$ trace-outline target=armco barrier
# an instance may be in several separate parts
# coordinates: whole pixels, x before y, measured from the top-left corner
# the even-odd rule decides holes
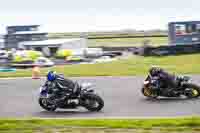
[[[152,38],[156,37],[154,38],[161,37],[168,37],[168,35],[164,34],[162,35],[133,35],[135,36],[128,35],[122,36],[124,35],[118,35],[114,36],[116,35],[110,36],[101,36],[103,35],[97,36],[89,36],[88,39],[106,39],[121,38]]]
[[[148,45],[139,47],[100,47],[104,50],[102,51],[130,51],[134,54],[145,56],[157,56],[172,55],[189,54],[196,53],[200,53],[200,44],[188,44],[184,45],[169,45],[165,46],[153,47]]]
[[[125,51],[133,47],[105,47],[103,46],[98,48],[102,48],[103,51]],[[94,47],[89,47],[92,48]]]
[[[144,47],[143,50],[144,52],[139,55],[148,56],[157,56],[172,55],[188,54],[196,53],[200,53],[200,44],[188,44],[186,45],[174,45],[154,47]]]

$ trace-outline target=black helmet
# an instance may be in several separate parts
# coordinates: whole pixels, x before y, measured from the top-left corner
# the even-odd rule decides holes
[[[149,71],[150,75],[152,76],[156,76],[161,70],[161,68],[157,67],[153,66],[155,67],[151,67]]]

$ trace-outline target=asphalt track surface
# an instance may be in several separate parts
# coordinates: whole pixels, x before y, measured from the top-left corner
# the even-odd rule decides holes
[[[51,118],[116,118],[123,117],[127,118],[134,117],[170,117],[181,116],[200,115],[200,99],[194,99],[172,98],[161,98],[158,100],[151,100],[144,97],[141,93],[141,86],[145,77],[90,77],[92,78],[86,77],[88,78],[71,78],[81,83],[86,82],[90,82],[96,85],[96,90],[105,101],[105,105],[102,111],[98,112],[90,112],[83,108],[81,108],[70,110],[61,110],[59,109],[54,112],[48,112],[44,110],[39,106],[38,101],[38,89],[45,79],[36,80],[28,79],[11,79],[7,80],[3,79],[0,80],[0,90],[1,88],[0,97],[0,117],[5,118],[13,117],[20,118],[32,117]],[[194,83],[200,83],[200,76],[191,76]]]

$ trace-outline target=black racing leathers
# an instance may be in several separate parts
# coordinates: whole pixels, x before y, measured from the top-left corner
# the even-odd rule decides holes
[[[59,102],[67,97],[67,94],[70,95],[73,93],[74,93],[74,89],[76,88],[77,83],[69,79],[67,79],[59,75],[56,75],[56,79],[53,81],[55,85],[54,88],[55,86],[54,92],[53,90],[53,94],[51,98],[57,103],[55,104],[59,104]]]
[[[75,87],[76,83],[73,81],[69,79],[67,79],[59,75],[56,75],[56,79],[54,81],[56,85],[56,86],[58,89],[58,90],[66,92],[70,92],[68,93],[73,92],[73,90]]]
[[[162,69],[161,70],[156,73],[156,74],[150,76],[154,77],[158,77],[159,80],[164,87],[164,88],[170,90],[168,89],[172,90],[170,89],[175,89],[177,86],[177,77],[174,75],[167,72]]]

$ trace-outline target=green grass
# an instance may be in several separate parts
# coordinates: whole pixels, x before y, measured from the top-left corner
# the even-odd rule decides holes
[[[143,33],[125,32],[121,32],[113,31],[115,32],[110,31],[112,32],[86,32],[88,33],[84,32],[85,33],[76,32],[60,33],[50,33],[48,34],[48,38],[52,39],[59,38],[75,38],[79,37],[78,38],[82,36],[87,36],[87,38],[94,39],[108,37],[113,37],[117,38],[116,37],[120,38],[125,37],[132,37],[141,36],[139,37],[148,36],[159,36],[159,35],[163,36],[167,36],[168,34],[168,32],[166,31],[154,31],[150,32],[148,31]]]
[[[168,38],[166,37],[145,37],[143,38],[120,38],[104,39],[89,39],[88,42],[88,46],[91,47],[103,47],[101,46],[108,47],[116,47],[135,46],[139,46],[143,45],[145,40],[149,40],[150,41],[150,45],[156,46],[165,45],[168,43]]]
[[[49,129],[53,130],[63,130],[70,129],[70,127],[82,127],[88,128],[92,129],[92,127],[98,127],[102,129],[133,129],[140,130],[142,129],[152,131],[152,130],[165,131],[199,131],[200,127],[200,118],[198,117],[192,117],[191,118],[187,118],[165,119],[77,119],[73,120],[69,119],[19,119],[21,120],[13,119],[1,119],[0,122],[0,132],[6,131],[9,132],[15,131],[19,132],[30,131],[48,131]],[[72,129],[73,132],[73,128]]]
[[[156,46],[164,45],[168,43],[168,40],[167,33],[160,33],[158,32],[145,34],[150,36],[157,35],[166,35],[166,37],[141,37],[146,35],[143,33],[138,34],[134,33],[119,33],[115,32],[111,33],[105,33],[91,32],[89,33],[88,34],[88,46],[91,47],[103,47],[101,46],[108,47],[114,47],[137,46],[142,46],[145,40],[149,40],[151,43],[151,45]],[[73,32],[75,33],[50,33],[48,36],[48,38],[52,39],[59,38],[67,38],[80,37],[81,33],[77,32]],[[116,37],[118,38],[113,38],[107,39],[109,38],[102,39],[104,37]],[[132,36],[132,38],[124,38],[122,37]],[[134,37],[136,36],[142,36],[140,37]],[[101,39],[97,39],[100,37]]]
[[[173,73],[180,74],[200,74],[200,54],[194,54],[190,55],[171,56],[159,57],[149,57],[135,56],[131,56],[127,59],[121,59],[117,61],[95,64],[88,64],[72,65],[58,66],[50,68],[41,68],[41,75],[45,75],[46,74],[48,70],[54,70],[58,72],[58,73],[62,73],[66,76],[119,76],[125,76],[142,75],[146,75],[148,71],[149,68],[153,65],[157,65]],[[22,70],[24,69],[20,70],[15,71],[17,72],[2,72],[0,73],[0,77],[27,77],[31,76],[31,69]]]

